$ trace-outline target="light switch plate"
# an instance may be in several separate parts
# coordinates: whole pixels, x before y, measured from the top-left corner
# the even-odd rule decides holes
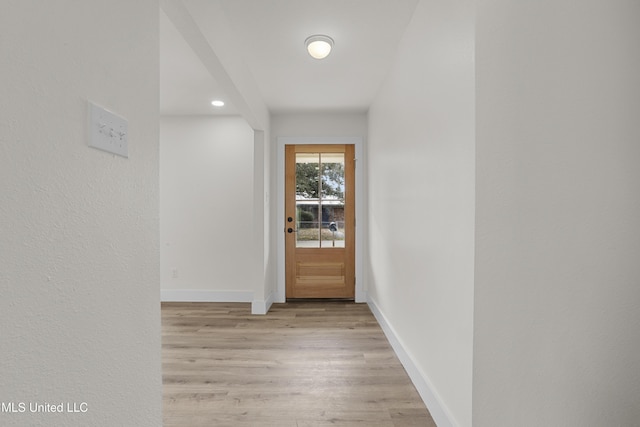
[[[120,117],[101,107],[90,102],[90,113],[89,146],[128,158],[128,123],[125,119]]]

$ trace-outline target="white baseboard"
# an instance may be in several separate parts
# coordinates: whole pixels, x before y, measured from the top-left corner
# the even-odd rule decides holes
[[[388,340],[428,409],[433,419],[438,427],[454,427],[455,424],[448,410],[439,397],[427,376],[420,370],[404,347],[401,341],[393,328],[372,299],[369,297],[367,302],[371,310],[384,332]]]
[[[252,300],[252,314],[257,315],[266,315],[274,302],[274,293],[270,293],[265,300]]]
[[[282,295],[280,292],[276,291],[274,294],[273,302],[276,303],[284,303],[286,302],[286,298],[283,293]]]
[[[161,302],[236,302],[251,303],[253,300],[253,291],[217,291],[209,290],[187,289],[161,289]]]

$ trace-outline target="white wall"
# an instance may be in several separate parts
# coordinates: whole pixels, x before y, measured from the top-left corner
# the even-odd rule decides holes
[[[370,259],[369,293],[374,307],[378,309],[410,361],[409,371],[439,426],[454,425],[471,426],[474,235],[474,11],[470,1],[421,0],[399,48],[396,60],[369,112],[369,237]]]
[[[257,291],[252,308],[252,314],[266,314],[272,304],[276,287],[276,262],[277,254],[271,251],[272,244],[276,239],[275,231],[271,226],[273,219],[271,213],[273,207],[274,209],[271,181],[275,179],[274,172],[271,168],[271,153],[270,122],[269,118],[269,127],[264,131],[254,131],[254,204],[255,208],[254,217],[254,237],[256,244],[256,258],[259,265],[256,282],[262,283],[262,295]]]
[[[254,181],[254,132],[241,117],[194,117],[162,117],[160,132],[160,212],[161,264],[161,284],[164,300],[252,301],[254,291],[263,292],[254,281],[254,217]]]
[[[15,1],[3,1],[0,17],[0,213],[0,402],[26,403],[26,413],[0,412],[0,426],[109,426],[118,425],[157,426],[161,424],[161,397],[158,218],[158,7],[155,1]],[[118,157],[86,146],[88,99],[102,105],[129,120],[129,159]],[[87,413],[29,413],[29,403],[87,403]]]
[[[351,136],[364,137],[367,133],[367,117],[365,113],[350,112],[338,113],[310,113],[280,113],[271,115],[271,124],[272,144],[275,148],[276,142],[278,137],[340,137]],[[272,153],[274,157],[276,153]]]
[[[640,262],[640,48],[640,2],[623,0],[574,2],[569,0],[522,2],[495,0],[479,2],[477,34],[477,254],[474,349],[474,426],[636,426],[640,418]]]

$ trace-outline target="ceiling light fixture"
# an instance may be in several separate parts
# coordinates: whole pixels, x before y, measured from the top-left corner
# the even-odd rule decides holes
[[[225,105],[225,103],[223,101],[219,100],[214,100],[210,103],[214,106],[217,107],[221,107]]]
[[[334,40],[332,38],[325,35],[312,35],[305,40],[305,45],[310,56],[316,59],[323,59],[328,56],[331,51],[334,44]]]

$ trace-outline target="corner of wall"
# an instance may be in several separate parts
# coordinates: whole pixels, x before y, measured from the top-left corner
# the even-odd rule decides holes
[[[440,397],[432,383],[424,372],[422,372],[409,353],[396,333],[393,327],[381,311],[373,299],[368,298],[367,303],[379,324],[397,356],[407,373],[438,427],[453,427],[457,426],[452,416]]]
[[[266,315],[274,302],[274,293],[270,293],[265,300],[252,300],[252,314],[257,315]]]

